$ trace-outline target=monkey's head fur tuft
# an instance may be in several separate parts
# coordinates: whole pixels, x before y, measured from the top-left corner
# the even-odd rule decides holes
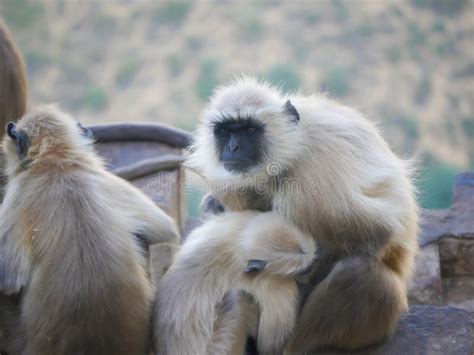
[[[18,123],[8,122],[6,129],[7,133],[3,139],[2,147],[7,159],[7,174],[10,178],[33,167],[52,169],[56,167],[62,169],[79,164],[83,165],[90,164],[94,166],[101,163],[98,157],[94,154],[91,137],[88,130],[83,128],[80,124],[67,114],[59,109],[56,105],[43,105],[24,115]]]
[[[300,143],[302,133],[299,125],[300,117],[298,110],[286,96],[277,88],[251,77],[239,77],[230,84],[219,87],[214,93],[208,106],[201,116],[201,121],[195,136],[195,142],[189,150],[186,165],[200,174],[211,182],[234,186],[238,185],[252,186],[261,179],[265,179],[271,176],[282,175],[296,163],[304,148]]]

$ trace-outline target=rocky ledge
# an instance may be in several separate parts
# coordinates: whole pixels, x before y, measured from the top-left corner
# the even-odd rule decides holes
[[[348,354],[385,355],[449,355],[447,354],[465,355],[472,354],[473,344],[472,322],[467,311],[454,307],[412,306],[409,313],[403,316],[393,337],[382,344],[373,348],[355,352],[322,352],[317,354],[339,355]]]

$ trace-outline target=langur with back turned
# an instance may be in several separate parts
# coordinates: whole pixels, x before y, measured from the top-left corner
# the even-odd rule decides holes
[[[10,122],[2,145],[7,158],[8,183],[4,202],[0,210],[0,293],[7,295],[21,295],[20,321],[11,333],[9,353],[16,354],[142,354],[148,352],[154,286],[147,274],[147,261],[136,235],[147,244],[164,243],[179,244],[179,236],[175,222],[135,187],[105,170],[102,162],[95,152],[88,131],[66,114],[51,106],[45,106],[25,115],[18,123]]]

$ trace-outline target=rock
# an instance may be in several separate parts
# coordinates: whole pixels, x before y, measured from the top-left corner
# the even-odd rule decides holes
[[[409,298],[410,304],[422,304],[441,305],[442,301],[442,283],[440,269],[440,261],[438,244],[432,243],[421,249],[416,260],[416,267],[415,276],[413,282],[409,288]]]
[[[453,197],[453,202],[451,210],[451,214],[453,217],[452,230],[454,235],[463,238],[474,239],[474,172],[468,172],[457,175],[455,182],[455,187]]]
[[[408,354],[419,355],[428,354],[433,355],[437,354],[441,355],[452,354],[471,354],[473,349],[472,345],[472,323],[469,315],[466,311],[453,307],[412,306],[409,314],[402,318],[396,332],[392,338],[377,349],[372,352],[372,354]]]
[[[474,239],[467,239],[445,238],[440,241],[439,245],[441,268],[442,277],[469,276],[474,277]]]
[[[424,210],[422,214],[422,229],[420,237],[420,245],[423,246],[447,237],[462,239],[474,239],[474,172],[465,172],[456,176],[452,206],[450,210]]]
[[[420,247],[424,247],[430,243],[436,242],[440,239],[451,234],[451,221],[450,210],[423,210],[421,214],[421,229],[420,233],[419,240]]]
[[[467,355],[472,354],[473,346],[473,338],[472,323],[468,313],[464,310],[453,307],[413,306],[410,309],[410,313],[402,317],[395,333],[391,338],[379,346],[361,351],[353,352],[325,352],[332,355],[353,354],[382,355],[446,355],[450,354],[463,355]],[[317,354],[323,354],[323,352]]]
[[[463,308],[471,312],[474,312],[474,278],[469,276],[459,276],[455,277],[449,277],[443,278],[443,297],[445,304],[454,305],[460,308]]]
[[[439,305],[441,300],[442,304],[453,305],[467,309],[474,315],[474,254],[474,172],[468,172],[457,175],[455,183],[452,206],[449,210],[423,211],[422,218],[422,226],[419,243],[422,249],[417,261],[416,277],[413,285],[410,289],[410,301],[415,304],[432,304]],[[438,260],[436,260],[436,248],[438,248]]]

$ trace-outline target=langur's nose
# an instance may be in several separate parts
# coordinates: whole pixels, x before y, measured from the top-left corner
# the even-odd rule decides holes
[[[231,139],[229,145],[229,151],[233,153],[238,151],[240,148],[238,142],[232,138]]]

